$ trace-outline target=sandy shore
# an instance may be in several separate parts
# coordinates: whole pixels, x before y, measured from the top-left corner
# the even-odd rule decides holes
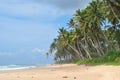
[[[120,80],[120,66],[89,66],[81,65],[77,66],[79,65],[69,64],[65,64],[63,65],[48,65],[47,67],[41,68],[28,69],[22,70],[16,70],[8,71],[0,72],[0,80]]]

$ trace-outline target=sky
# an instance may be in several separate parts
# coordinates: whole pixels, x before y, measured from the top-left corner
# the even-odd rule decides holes
[[[79,9],[84,9],[88,4],[88,3],[93,0],[0,0],[0,65],[5,64],[44,64],[53,63],[53,57],[51,56],[47,58],[45,54],[49,49],[49,47],[53,40],[57,35],[58,34],[57,32],[60,27],[65,27],[68,25],[66,24],[78,8]]]

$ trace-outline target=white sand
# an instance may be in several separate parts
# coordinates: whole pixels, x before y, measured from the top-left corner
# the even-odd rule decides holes
[[[46,67],[42,68],[29,69],[23,70],[16,70],[8,71],[0,72],[0,80],[120,80],[120,66],[103,66],[105,65],[101,66],[92,66],[78,65],[80,66],[73,64],[65,64],[63,65],[50,65]]]

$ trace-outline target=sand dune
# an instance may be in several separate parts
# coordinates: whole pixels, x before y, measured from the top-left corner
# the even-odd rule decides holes
[[[80,66],[73,64],[66,64],[62,65],[49,65],[43,68],[26,69],[24,70],[16,70],[8,71],[0,72],[0,80],[120,80],[120,66],[103,66],[105,65],[99,66],[92,66],[78,65]]]

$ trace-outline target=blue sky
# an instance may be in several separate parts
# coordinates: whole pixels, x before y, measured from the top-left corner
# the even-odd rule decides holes
[[[46,58],[45,53],[48,51],[50,43],[51,43],[53,39],[57,36],[57,32],[59,28],[65,26],[66,28],[66,24],[71,17],[74,12],[78,9],[82,9],[86,7],[91,0],[0,0],[0,64],[34,64],[51,63],[53,62],[52,57]]]

